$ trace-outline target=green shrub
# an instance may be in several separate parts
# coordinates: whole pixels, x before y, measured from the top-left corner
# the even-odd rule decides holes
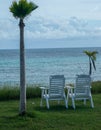
[[[18,87],[16,87],[4,86],[5,87],[0,87],[0,100],[4,100],[17,99],[19,98],[20,92]]]
[[[14,87],[9,86],[5,85],[7,86],[0,87],[0,100],[10,100],[19,99],[20,97],[20,88],[18,86]],[[40,85],[27,85],[26,91],[27,99],[32,98],[36,98],[41,97],[41,91],[40,87],[39,89]],[[97,82],[93,82],[92,85],[92,90],[91,88],[92,93],[97,94],[97,93],[101,93],[101,81],[95,81]]]
[[[26,90],[27,96],[27,98],[34,98],[42,96],[41,95],[41,88],[40,90],[39,86],[35,85],[29,85],[31,86],[28,85]]]
[[[17,87],[6,86],[2,86],[4,87],[0,87],[0,100],[4,100],[19,99],[20,97],[20,89],[17,85]],[[40,97],[41,93],[41,91],[39,87],[39,86],[34,85],[36,86],[31,85],[29,86],[27,86],[26,89],[26,94],[27,98],[31,98]]]
[[[91,88],[92,93],[98,94],[96,93],[101,93],[101,81],[96,81],[92,83],[92,90]]]

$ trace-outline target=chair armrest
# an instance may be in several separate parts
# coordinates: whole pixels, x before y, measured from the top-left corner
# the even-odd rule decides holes
[[[68,94],[72,93],[73,95],[73,91],[75,87],[73,87],[69,85],[68,85],[64,87],[68,90]]]
[[[43,86],[39,88],[43,91],[42,92],[41,96],[43,96],[45,93],[45,95],[49,93],[48,92],[49,88],[47,87]]]
[[[76,88],[68,85],[64,87],[67,89],[67,90]]]

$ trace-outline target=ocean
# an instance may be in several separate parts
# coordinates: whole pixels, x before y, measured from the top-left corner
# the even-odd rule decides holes
[[[66,79],[66,83],[72,83],[76,80],[75,79],[76,74],[88,74],[89,70],[89,62],[88,57],[82,52],[85,50],[94,51],[98,51],[96,63],[96,71],[93,70],[92,76],[94,81],[101,80],[101,48],[99,47],[95,47],[97,48],[59,48],[41,49],[29,49],[25,50],[26,66],[26,83],[29,84],[40,84],[45,85],[49,83],[49,76],[57,74],[58,75],[64,75]],[[0,86],[7,84],[12,85],[19,85],[19,81],[20,77],[19,72],[20,74],[19,63],[19,50],[0,50]]]

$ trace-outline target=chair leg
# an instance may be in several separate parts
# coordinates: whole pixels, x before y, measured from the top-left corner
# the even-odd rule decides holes
[[[94,105],[93,101],[92,96],[90,97],[91,107],[94,108]]]
[[[75,102],[73,96],[72,98],[72,105],[75,110]]]
[[[49,102],[47,97],[46,100],[47,109],[49,109]]]
[[[67,99],[65,95],[64,94],[64,99],[66,108],[68,108],[68,104],[67,100],[68,96]]]
[[[65,103],[67,109],[68,107],[68,102],[65,96]]]

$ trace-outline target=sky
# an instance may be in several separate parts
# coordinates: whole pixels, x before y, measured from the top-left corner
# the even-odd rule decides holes
[[[27,17],[24,21],[26,26],[25,27],[25,47],[28,48],[45,48],[76,47],[101,47],[101,0],[30,0],[39,6],[38,7],[38,8],[32,12],[30,16]],[[9,8],[14,0],[1,0],[0,9],[1,9],[0,14],[0,49],[18,49],[19,47],[19,28],[18,23],[19,25],[19,20],[15,19],[12,15],[12,14],[9,10]]]

